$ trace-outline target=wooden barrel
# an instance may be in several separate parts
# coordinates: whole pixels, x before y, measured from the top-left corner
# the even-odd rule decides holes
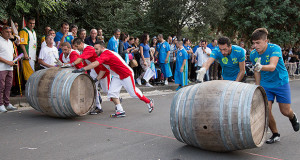
[[[238,150],[259,147],[263,145],[268,126],[268,111],[267,98],[264,89],[260,86],[238,82],[218,80],[201,83],[181,89],[177,92],[173,99],[170,112],[170,120],[172,131],[178,141],[206,150],[222,152]]]
[[[32,74],[26,83],[26,87],[25,92],[27,100],[32,107],[38,111],[42,112],[50,116],[59,117],[69,117],[82,116],[88,113],[92,106],[93,106],[95,94],[95,86],[90,76],[83,73],[79,74],[72,73],[72,69],[64,69],[55,67],[57,68],[53,68],[40,70]]]

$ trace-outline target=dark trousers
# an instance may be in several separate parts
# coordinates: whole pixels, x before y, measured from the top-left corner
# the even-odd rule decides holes
[[[0,71],[0,105],[3,105],[8,106],[9,104],[10,91],[12,86],[13,78],[13,71]]]

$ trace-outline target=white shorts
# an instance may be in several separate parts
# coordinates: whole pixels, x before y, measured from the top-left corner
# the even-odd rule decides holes
[[[110,85],[110,76],[106,76],[108,77],[99,80],[100,86],[102,90],[104,93],[108,94],[108,92]]]

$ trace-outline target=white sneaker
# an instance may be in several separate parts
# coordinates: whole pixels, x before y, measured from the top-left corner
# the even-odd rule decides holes
[[[148,81],[145,86],[149,87],[153,87]]]
[[[0,112],[7,112],[7,111],[4,105],[1,105],[0,108]]]
[[[11,104],[10,103],[7,107],[6,105],[6,109],[9,110],[16,110],[18,109]]]
[[[142,79],[138,78],[136,80],[138,84],[138,85],[142,85],[141,80]]]
[[[168,81],[166,79],[164,84],[167,85],[168,85]]]

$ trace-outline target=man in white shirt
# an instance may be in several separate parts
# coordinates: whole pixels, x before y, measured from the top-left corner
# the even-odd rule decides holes
[[[54,67],[55,67],[56,63],[55,65],[56,59],[60,58],[59,57],[58,54],[58,51],[56,47],[54,47],[54,37],[50,36],[52,35],[47,35],[46,40],[47,46],[43,47],[40,52],[38,60],[39,65],[40,63],[40,68],[43,69]]]
[[[12,87],[13,77],[13,66],[14,64],[13,60],[14,54],[14,50],[12,42],[8,39],[10,38],[12,32],[10,27],[6,25],[4,25],[1,32],[3,36],[0,36],[0,112],[7,112],[7,110],[16,110],[17,108],[12,105],[9,100],[11,87]]]
[[[196,60],[196,62],[195,62],[197,65],[197,70],[199,70],[202,66],[208,59],[209,58],[211,53],[212,53],[211,49],[207,47],[207,42],[206,40],[202,40],[201,42],[201,46],[197,49],[194,55]],[[209,81],[209,70],[207,70],[207,71],[204,78],[205,81]]]

